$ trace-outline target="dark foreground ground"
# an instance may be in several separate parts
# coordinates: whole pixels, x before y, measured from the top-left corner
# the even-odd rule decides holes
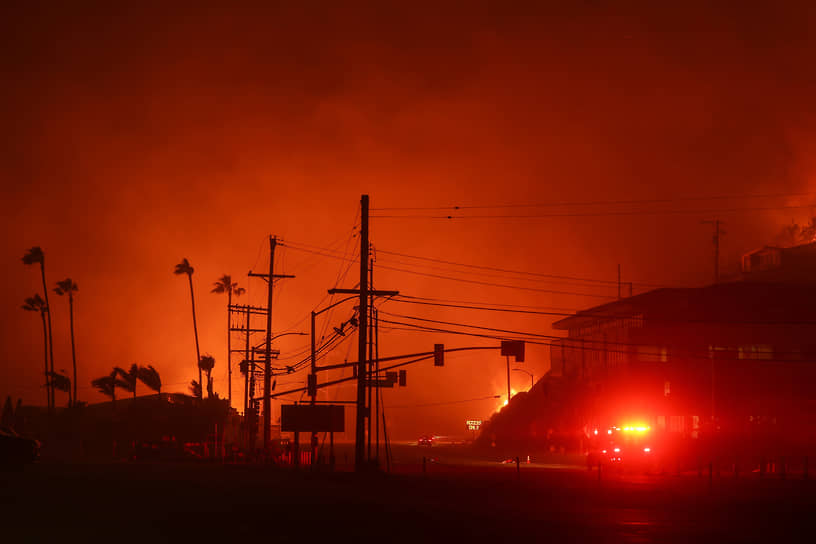
[[[725,542],[813,542],[816,525],[816,482],[801,479],[699,478],[695,475],[648,477],[610,474],[598,483],[597,474],[578,470],[523,466],[518,474],[514,465],[485,466],[477,464],[458,467],[429,463],[426,474],[419,470],[359,475],[348,472],[325,473],[251,465],[123,463],[73,464],[43,463],[26,466],[22,471],[0,473],[0,542],[271,542]]]

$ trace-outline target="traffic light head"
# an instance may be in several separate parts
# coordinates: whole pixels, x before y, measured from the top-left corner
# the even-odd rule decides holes
[[[398,381],[399,386],[403,387],[406,386],[407,382],[407,371],[405,370],[399,370]]]

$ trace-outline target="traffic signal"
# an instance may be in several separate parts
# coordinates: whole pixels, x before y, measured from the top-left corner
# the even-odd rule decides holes
[[[398,383],[400,387],[406,386],[407,382],[407,371],[405,370],[399,370]]]
[[[434,366],[444,366],[444,344],[434,344]]]
[[[316,397],[317,393],[317,378],[316,374],[309,374],[307,383],[308,395],[312,397]]]

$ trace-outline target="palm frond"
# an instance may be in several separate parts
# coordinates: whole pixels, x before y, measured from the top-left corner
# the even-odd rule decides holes
[[[116,397],[115,396],[115,377],[108,375],[92,380],[91,385],[95,388],[101,393],[112,398]]]
[[[34,296],[26,298],[23,305],[21,306],[23,310],[30,311],[47,311],[45,304],[45,302],[39,294],[35,294]]]
[[[73,282],[72,278],[65,278],[67,279],[57,282],[57,286],[54,290],[58,295],[62,295],[71,292],[77,292],[78,288],[77,284]]]
[[[49,372],[48,375],[49,379],[49,383],[57,390],[64,392],[70,392],[71,388],[71,383],[70,379],[66,376],[57,372]]]
[[[146,367],[142,366],[138,367],[138,379],[147,387],[157,392],[160,392],[162,384],[159,374],[151,364]]]
[[[193,267],[190,264],[187,258],[183,258],[181,263],[175,265],[174,274],[179,275],[192,275],[194,271]]]
[[[35,264],[44,262],[44,253],[38,245],[34,247],[30,248],[28,252],[22,257],[22,262],[27,265]]]
[[[215,358],[208,354],[204,354],[206,355],[202,355],[199,361],[199,367],[202,371],[207,372],[211,372],[214,367],[215,363]]]

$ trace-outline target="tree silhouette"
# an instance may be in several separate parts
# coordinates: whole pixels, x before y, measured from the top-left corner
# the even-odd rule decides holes
[[[91,383],[91,385],[104,395],[111,397],[113,403],[115,403],[116,398],[115,389],[117,385],[117,371],[115,370],[108,375],[95,379]]]
[[[244,293],[245,289],[238,286],[237,282],[233,282],[230,275],[225,274],[214,283],[214,287],[210,292],[220,294],[226,293],[228,298],[227,303],[227,360],[228,374],[228,399],[231,406],[231,349],[230,318],[230,308],[232,304],[232,299],[233,295],[237,297]]]
[[[211,376],[211,374],[215,364],[215,358],[208,354],[206,354],[200,358],[199,363],[199,369],[205,371],[207,378],[207,388],[208,398],[213,398],[213,382]]]
[[[200,382],[196,381],[197,380],[192,380],[190,384],[189,389],[192,395],[197,398],[202,398],[202,390]]]
[[[49,376],[51,385],[54,389],[67,393],[69,400],[68,405],[69,407],[73,405],[73,400],[71,390],[71,381],[67,376],[56,372],[49,372]]]
[[[133,395],[133,398],[136,398],[136,389],[138,374],[138,367],[136,364],[132,364],[129,370],[127,371],[120,367],[115,367],[114,371],[119,378],[116,381],[116,385]]]
[[[195,308],[194,296],[192,280],[192,275],[194,271],[193,267],[189,263],[188,259],[184,258],[181,263],[177,264],[174,270],[174,274],[179,275],[187,275],[188,277],[191,298],[194,332],[196,351],[196,357],[197,365],[200,358],[200,353]],[[201,370],[199,367],[199,378],[198,383],[201,384],[202,378]]]
[[[137,377],[144,385],[161,395],[161,391],[162,383],[159,374],[151,364],[146,367],[142,366],[138,367]]]
[[[38,264],[40,265],[45,301],[45,311],[47,312],[48,338],[48,347],[50,358],[50,372],[54,372],[53,342],[50,307],[48,297],[48,291],[45,273],[45,258],[44,253],[39,246],[31,247],[22,258],[22,262],[26,265]],[[54,391],[48,384],[49,394],[49,409],[54,408]]]
[[[47,311],[46,301],[38,294],[35,294],[34,296],[26,298],[22,308],[27,311],[35,311],[40,313],[42,322],[44,339],[44,375],[46,387],[47,401],[47,405],[50,406],[50,393],[48,359],[48,339],[46,321],[45,315]]]
[[[67,293],[69,301],[70,329],[72,354],[73,376],[73,383],[74,387],[73,392],[73,400],[77,401],[77,372],[75,348],[74,323],[73,304],[73,294],[78,291],[78,286],[69,277],[64,280],[57,283],[57,286],[54,290],[57,295],[61,296]]]

